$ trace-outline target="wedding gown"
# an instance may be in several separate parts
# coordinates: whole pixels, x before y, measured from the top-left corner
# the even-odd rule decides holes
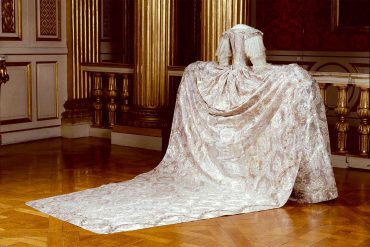
[[[186,68],[178,91],[169,145],[163,160],[154,170],[140,175],[129,181],[104,185],[100,187],[64,195],[28,202],[27,205],[60,219],[97,233],[111,233],[211,218],[226,215],[231,215],[282,207],[289,199],[301,202],[314,203],[337,198],[337,191],[330,160],[329,139],[325,111],[321,98],[318,85],[306,71],[295,64],[279,66],[269,65],[249,67],[245,65],[245,56],[254,52],[244,50],[249,40],[262,35],[259,31],[251,28],[237,28],[226,31],[223,36],[219,51],[227,51],[226,57],[219,54],[220,62],[196,62]],[[233,65],[227,65],[227,56],[233,56]]]

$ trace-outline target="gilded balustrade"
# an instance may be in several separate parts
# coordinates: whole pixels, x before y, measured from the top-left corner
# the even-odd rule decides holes
[[[329,108],[327,104],[327,90],[329,85],[333,86],[337,89],[336,104],[333,109],[337,117],[335,125],[335,129],[337,137],[336,147],[333,151],[337,153],[348,154],[348,138],[350,126],[347,117],[351,111],[348,100],[348,89],[352,86],[360,89],[359,102],[357,106],[357,115],[360,122],[357,127],[358,139],[358,150],[357,154],[368,158],[370,151],[370,126],[369,122],[370,110],[370,99],[369,90],[370,84],[368,75],[364,74],[336,73],[322,72],[311,72],[312,76],[319,82],[321,94],[327,113]],[[86,64],[81,66],[81,69],[88,72],[93,75],[93,85],[91,94],[93,98],[94,117],[93,121],[95,127],[111,127],[117,124],[121,124],[126,125],[129,121],[129,113],[132,102],[130,102],[132,86],[130,76],[135,72],[131,66],[124,66],[112,65],[108,66],[99,64]],[[184,68],[180,67],[169,66],[167,81],[172,77],[181,77],[183,72]],[[104,86],[103,77],[108,78],[106,87]],[[104,120],[104,108],[107,112],[107,116]],[[117,120],[117,115],[122,116]],[[119,83],[116,78],[120,78]],[[170,95],[170,97],[175,97],[175,95]]]
[[[351,110],[348,101],[348,90],[350,85],[360,89],[359,103],[357,107],[357,115],[360,120],[360,123],[357,128],[358,138],[358,150],[357,154],[361,156],[368,156],[370,152],[369,144],[370,138],[370,126],[368,120],[370,113],[369,89],[370,85],[369,77],[367,74],[353,73],[325,72],[312,72],[313,77],[320,83],[320,91],[327,110],[328,108],[326,102],[327,98],[326,91],[328,85],[333,85],[337,90],[337,101],[334,110],[338,118],[338,119],[335,125],[335,129],[337,133],[337,145],[336,152],[344,154],[348,154],[347,146],[348,142],[348,133],[350,126],[349,122],[347,120],[347,116]]]
[[[95,63],[97,64],[81,64],[81,71],[88,72],[93,79],[93,83],[91,95],[93,99],[93,104],[92,104],[94,113],[93,118],[93,126],[100,128],[110,128],[118,124],[125,124],[127,121],[131,95],[130,94],[130,82],[129,75],[135,73],[131,65],[125,65],[101,64]],[[121,117],[118,120],[119,113]]]

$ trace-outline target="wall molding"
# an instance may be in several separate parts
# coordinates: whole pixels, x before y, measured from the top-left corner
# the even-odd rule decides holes
[[[13,55],[68,55],[68,49],[65,47],[30,47],[32,48],[24,47],[15,47],[11,46],[1,45],[0,49],[0,53],[2,54]]]
[[[29,129],[14,131],[5,132],[1,133],[1,141],[0,145],[4,145],[17,143],[21,142],[37,140],[55,137],[60,137],[61,135],[61,127],[59,126],[47,126],[45,127],[44,127]]]
[[[26,76],[25,81],[26,79],[26,90],[27,90],[26,94],[27,100],[26,98],[27,105],[25,115],[24,117],[16,118],[10,118],[3,120],[0,115],[0,120],[2,125],[13,124],[18,123],[31,122],[32,120],[32,83],[31,66],[31,62],[8,62],[7,64],[8,72],[10,75],[10,80],[8,84],[12,83],[11,68],[14,67],[25,67]],[[1,92],[1,94],[4,94],[4,88]],[[0,113],[2,112],[0,108]],[[0,98],[3,99],[3,96]],[[2,86],[5,87],[6,85]]]

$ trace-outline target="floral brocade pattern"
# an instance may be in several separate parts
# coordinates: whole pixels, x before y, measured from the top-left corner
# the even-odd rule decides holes
[[[325,112],[317,84],[306,71],[296,65],[275,66],[271,65],[258,69],[247,67],[235,69],[230,66],[221,66],[214,62],[197,62],[188,66],[183,76],[178,92],[169,146],[161,163],[152,171],[142,174],[131,180],[107,185],[74,193],[28,202],[27,205],[60,219],[97,233],[110,233],[178,223],[276,208],[283,206],[289,198],[298,202],[314,203],[337,198],[337,190],[330,160],[329,138]]]

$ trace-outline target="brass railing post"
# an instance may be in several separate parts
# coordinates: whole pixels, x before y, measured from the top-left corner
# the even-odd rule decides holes
[[[347,151],[347,133],[349,129],[349,124],[346,120],[346,117],[349,112],[348,103],[347,91],[348,85],[334,85],[337,87],[338,91],[337,105],[335,109],[335,112],[338,116],[339,117],[335,127],[338,133],[337,134],[338,138],[337,145],[338,150],[337,151],[341,153],[346,153]]]
[[[121,95],[122,103],[121,107],[122,115],[122,120],[124,124],[127,122],[128,112],[130,107],[129,106],[129,83],[128,74],[123,74],[123,85]]]
[[[325,109],[326,113],[328,111],[327,100],[327,90],[326,90],[328,86],[328,84],[326,83],[320,83],[319,85],[320,89],[320,93],[324,104],[325,105]]]
[[[94,98],[93,106],[94,110],[94,117],[93,122],[95,127],[101,127],[102,125],[102,111],[103,105],[102,98],[103,94],[102,85],[102,77],[101,73],[93,73],[94,77],[94,81],[93,90],[92,94]]]
[[[116,123],[116,112],[117,106],[116,102],[117,92],[116,79],[116,75],[113,73],[109,73],[108,76],[108,88],[107,95],[108,101],[107,105],[108,115],[108,123],[110,127],[114,126]]]
[[[361,87],[360,88],[361,91],[360,96],[360,101],[357,110],[358,117],[360,118],[360,125],[358,126],[359,140],[359,149],[360,155],[367,156],[369,153],[369,140],[370,126],[368,123],[368,117],[370,116],[369,101],[369,88]]]

